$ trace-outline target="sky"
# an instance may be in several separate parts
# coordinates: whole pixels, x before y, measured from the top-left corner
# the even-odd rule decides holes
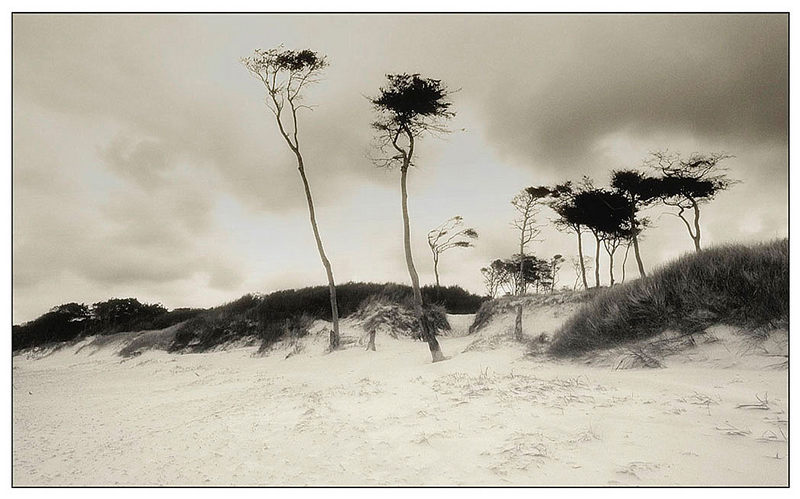
[[[640,168],[653,151],[729,153],[729,177],[742,181],[702,208],[703,245],[766,240],[788,235],[788,15],[271,15],[13,15],[13,235],[13,322],[30,321],[57,304],[76,301],[89,304],[113,297],[132,297],[169,307],[211,307],[247,294],[326,283],[310,227],[303,190],[294,160],[265,104],[264,87],[239,62],[258,48],[312,49],[326,55],[330,65],[304,98],[314,109],[300,114],[300,139],[322,236],[337,281],[409,282],[403,251],[399,171],[380,169],[371,162],[374,112],[369,102],[390,73],[416,73],[441,80],[453,91],[450,134],[421,138],[409,183],[413,254],[423,284],[433,283],[433,267],[426,232],[456,214],[480,234],[474,248],[450,250],[440,258],[441,282],[485,294],[480,268],[516,252],[511,200],[522,188],[591,176],[599,187],[608,184],[611,169]],[[645,267],[649,270],[694,249],[683,223],[663,206],[646,211],[652,223],[640,243]],[[575,237],[548,227],[530,251],[544,258],[576,255]],[[576,276],[568,263],[559,274],[559,285],[572,286]],[[638,274],[632,255],[626,265],[626,279]],[[538,220],[545,225],[554,214],[543,208]],[[602,283],[608,284],[607,259],[601,262]],[[616,279],[621,279],[621,258],[617,257]]]

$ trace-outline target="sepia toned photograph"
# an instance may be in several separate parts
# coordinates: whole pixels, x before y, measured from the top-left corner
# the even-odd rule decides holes
[[[11,487],[789,487],[789,13],[10,13],[11,231]]]

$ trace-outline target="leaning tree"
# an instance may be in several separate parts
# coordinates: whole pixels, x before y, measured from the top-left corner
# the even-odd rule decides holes
[[[408,210],[407,176],[410,167],[415,165],[414,160],[416,141],[427,134],[435,134],[448,132],[444,122],[455,115],[450,109],[449,90],[440,80],[422,77],[418,74],[404,74],[388,74],[386,86],[381,87],[377,96],[370,99],[378,116],[372,125],[376,132],[376,145],[383,157],[375,158],[376,165],[389,168],[399,166],[401,175],[401,204],[404,233],[404,245],[406,262],[412,285],[415,310],[420,322],[422,336],[428,343],[433,362],[445,360],[434,331],[427,317],[419,285],[419,277],[414,265],[411,247],[410,224]]]
[[[682,158],[677,154],[662,151],[653,153],[646,163],[652,168],[661,174],[659,190],[660,199],[664,204],[679,209],[675,215],[683,221],[698,253],[701,249],[700,204],[711,201],[720,192],[726,190],[740,181],[728,178],[726,167],[719,165],[723,161],[734,157],[723,153],[712,153],[706,154],[694,153],[687,158]],[[686,210],[692,210],[693,214],[692,224],[685,216]]]
[[[335,282],[331,264],[326,255],[318,228],[313,200],[299,141],[298,111],[311,108],[303,102],[303,90],[318,80],[322,71],[327,65],[326,57],[311,50],[286,50],[281,46],[270,50],[255,50],[254,54],[241,60],[250,73],[261,81],[267,92],[266,104],[269,110],[273,113],[281,135],[296,158],[297,168],[302,181],[307,202],[310,221],[316,244],[328,280],[333,331],[330,336],[330,350],[336,349],[340,344],[339,321]],[[284,120],[292,126],[285,125]]]
[[[463,228],[463,218],[460,216],[456,216],[449,219],[430,231],[427,237],[429,246],[432,254],[437,292],[440,286],[438,267],[440,257],[444,252],[454,248],[467,248],[475,246],[473,241],[478,238],[478,232],[473,228]]]

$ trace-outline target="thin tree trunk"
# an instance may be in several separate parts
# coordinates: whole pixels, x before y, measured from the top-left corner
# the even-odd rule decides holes
[[[630,248],[631,244],[627,244],[622,266],[622,278],[621,283],[625,283],[626,273],[626,265],[629,253]]]
[[[589,290],[586,276],[586,272],[583,253],[582,246],[582,241],[580,229],[576,230],[578,241],[578,250],[579,254],[580,264],[581,277],[584,288]]]
[[[328,281],[331,306],[331,313],[333,329],[330,334],[329,345],[331,350],[338,348],[340,341],[338,306],[335,283],[331,265],[325,253],[317,225],[314,206],[309,183],[304,170],[304,162],[299,148],[298,137],[298,128],[295,104],[290,97],[289,102],[291,106],[294,126],[294,142],[292,141],[284,127],[281,117],[281,106],[279,106],[274,93],[269,92],[276,109],[275,117],[281,134],[296,157],[298,164],[298,168],[303,184],[306,196],[310,220],[318,251],[325,270]]]
[[[376,351],[375,342],[376,331],[374,330],[373,330],[369,332],[369,341],[367,346],[366,349],[370,351]]]
[[[694,213],[694,217],[695,235],[694,234],[693,239],[695,245],[696,253],[701,251],[700,243],[701,237],[701,231],[699,222],[700,216],[700,212],[698,204],[696,201],[692,200]]]
[[[637,233],[636,235],[635,231],[633,235],[633,240],[634,252],[637,263],[638,269],[641,277],[645,277],[646,275],[643,265],[642,259],[641,259],[639,246]],[[627,249],[626,254],[627,256]]]
[[[440,287],[440,283],[438,269],[438,258],[434,256],[434,267],[435,279],[437,290],[437,294],[438,292],[438,288]]]
[[[433,363],[445,359],[438,342],[432,330],[425,311],[419,284],[419,278],[413,262],[410,238],[410,225],[408,212],[407,191],[407,181],[408,159],[401,169],[401,194],[402,210],[404,230],[404,246],[407,266],[412,283],[413,294],[416,314],[419,318],[423,339],[427,341],[431,354]]]
[[[595,234],[596,241],[595,264],[595,283],[596,281],[595,287],[598,288],[600,287],[600,278],[599,274],[600,262],[600,249],[601,241],[597,234]]]
[[[329,346],[332,351],[340,346],[339,318],[336,288],[331,264],[326,255],[317,225],[314,206],[309,183],[304,170],[304,166],[302,157],[298,151],[295,151],[298,162],[298,168],[304,187],[308,206],[309,216],[318,251],[322,262],[326,272],[329,288],[331,311],[333,330],[330,336]]]
[[[608,252],[609,256],[609,263],[610,287],[613,287],[614,283],[614,252],[610,251]]]
[[[523,228],[521,229],[520,246],[520,261],[518,277],[518,284],[517,295],[522,296],[525,290],[524,271],[524,251],[525,243],[524,239],[525,235],[525,229],[527,225],[527,216],[523,222]],[[523,341],[522,324],[522,306],[521,302],[517,307],[515,321],[514,338],[518,341]]]
[[[524,337],[522,331],[522,317],[523,307],[521,303],[517,305],[515,323],[514,336],[517,341],[523,341]]]

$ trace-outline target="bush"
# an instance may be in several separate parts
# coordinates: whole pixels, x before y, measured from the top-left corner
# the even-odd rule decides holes
[[[304,329],[302,323],[318,319],[331,320],[329,290],[327,286],[316,286],[306,288],[283,290],[263,296],[246,295],[238,300],[203,312],[180,327],[169,350],[202,351],[230,341],[244,337],[260,338],[264,349],[288,334],[297,334]],[[396,310],[395,314],[406,315],[412,304],[412,290],[409,286],[392,283],[350,283],[337,285],[337,300],[341,319],[355,314],[370,300],[383,303],[398,305],[407,312]],[[449,303],[450,309],[436,303],[432,297],[428,308],[429,318],[437,330],[449,330],[446,313],[462,312],[477,309],[483,298],[471,294],[456,285],[440,289],[439,296],[442,303]],[[413,328],[418,328],[416,317],[411,314],[410,319],[397,317],[388,321],[395,324],[413,321]],[[430,295],[435,293],[435,287],[424,287],[423,292]]]
[[[353,316],[359,320],[363,329],[367,331],[383,329],[393,336],[406,336],[421,339],[421,330],[418,317],[409,303],[399,303],[391,300],[380,294],[366,298]],[[438,305],[425,306],[425,314],[430,324],[434,330],[434,334],[451,329],[444,308]]]
[[[788,325],[789,309],[789,249],[788,238],[772,242],[752,245],[725,245],[686,255],[654,272],[650,276],[603,291],[578,311],[555,335],[550,352],[557,355],[572,355],[594,349],[607,348],[657,335],[669,329],[685,333],[701,332],[713,324],[726,324],[749,329],[772,328]]]
[[[136,298],[112,299],[94,304],[90,310],[83,304],[68,304],[57,307],[34,321],[12,327],[12,348],[16,350],[51,342],[72,340],[83,335],[93,334],[102,335],[120,332],[164,329],[181,323],[170,346],[170,351],[183,350],[202,351],[224,343],[245,337],[259,338],[264,342],[274,342],[288,331],[292,334],[303,329],[298,325],[304,315],[309,319],[331,320],[329,290],[326,285],[284,290],[261,296],[249,294],[235,301],[210,309],[196,309],[182,308],[168,311],[159,304],[140,303]],[[409,286],[391,283],[349,283],[336,286],[340,317],[346,317],[354,313],[368,297],[375,296],[394,303],[410,306],[413,292]],[[473,313],[484,299],[472,294],[457,286],[441,287],[426,286],[421,289],[426,303],[440,307],[436,321],[440,328],[445,313]]]
[[[52,308],[49,312],[34,320],[22,325],[16,325],[12,327],[12,351],[42,345],[47,343],[69,341],[79,337],[87,330],[90,320],[89,311],[85,304],[69,303]]]

